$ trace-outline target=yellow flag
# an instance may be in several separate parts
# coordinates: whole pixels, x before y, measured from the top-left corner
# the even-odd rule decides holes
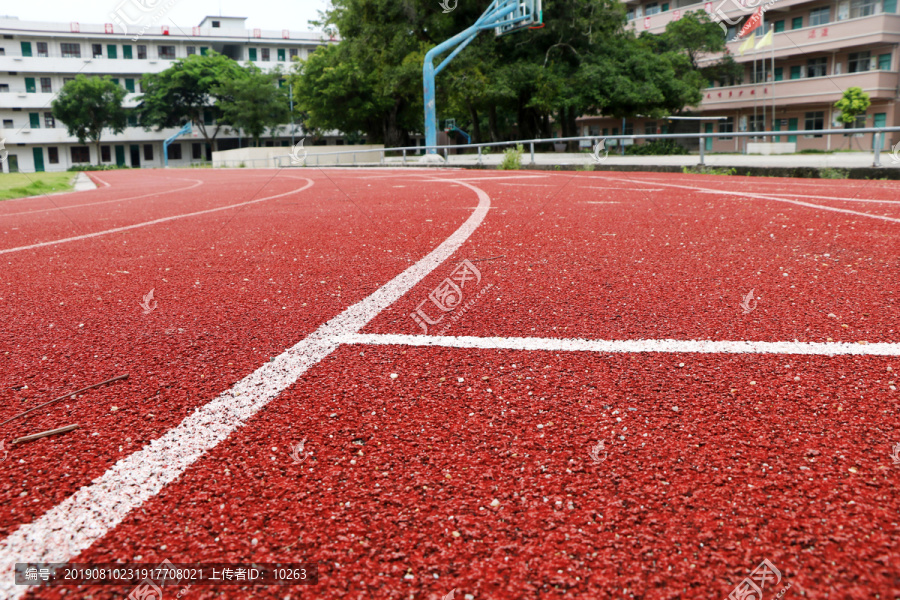
[[[772,45],[773,41],[773,31],[772,29],[756,44],[755,49],[760,49],[767,46]]]
[[[755,33],[752,33],[749,38],[743,42],[739,48],[739,55],[742,56],[746,50],[753,48],[755,43]]]

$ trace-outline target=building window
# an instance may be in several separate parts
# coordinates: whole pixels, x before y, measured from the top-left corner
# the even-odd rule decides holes
[[[3,127],[7,129],[12,128],[14,127],[14,123],[12,119],[4,119],[3,122]]]
[[[75,78],[69,77],[64,77],[63,80],[63,86],[72,81],[75,81]]]
[[[0,47],[0,56],[5,56],[5,49],[4,47]]]
[[[31,42],[23,41],[20,43],[21,49],[21,53],[22,57],[32,57],[32,47]]]
[[[158,55],[160,59],[173,60],[176,58],[175,46],[158,46]]]
[[[817,8],[810,11],[810,19],[809,26],[817,26],[826,24],[830,22],[830,7],[820,7],[822,8]]]
[[[192,159],[197,160],[202,160],[202,143],[192,143]]]
[[[107,46],[107,57],[110,59],[117,59],[117,46],[114,44],[110,44],[108,45]]]
[[[851,53],[848,56],[848,73],[867,72],[870,67],[871,57],[869,51],[865,51],[861,52]]]
[[[37,50],[37,57],[49,57],[48,43],[44,42],[36,42]]]
[[[48,157],[48,162],[51,164],[59,164],[59,153],[57,147],[47,147]]]
[[[791,28],[794,29],[799,29],[803,27],[803,17],[801,16],[793,18],[791,22],[792,24]]]
[[[39,113],[29,113],[30,125],[30,129],[40,129],[40,117]]]
[[[774,81],[782,81],[783,79],[783,68],[781,67],[776,67],[774,71]]]
[[[85,146],[72,146],[71,149],[71,157],[72,163],[90,163],[90,155],[89,148]]]
[[[133,59],[132,46],[130,45],[124,45],[122,46],[123,52],[123,59]]]
[[[249,48],[248,52],[249,54],[249,60],[254,62],[257,61],[257,49],[255,48]]]
[[[298,57],[298,49],[294,48],[290,48],[292,49],[289,49],[289,55],[292,60],[294,59],[292,58]]]
[[[657,132],[657,123],[654,121],[650,122],[646,122],[644,125],[644,131],[645,135],[655,135]]]
[[[101,147],[101,162],[107,162],[105,163],[111,162],[111,153],[110,146],[106,145]]]
[[[66,57],[81,58],[81,51],[80,44],[74,43],[61,43],[61,51],[62,57]]]
[[[138,59],[147,59],[147,46],[145,45],[138,45],[137,48]]]
[[[754,132],[765,131],[765,124],[762,114],[756,115],[750,115],[748,118],[748,131]]]
[[[645,16],[648,16],[659,13],[661,12],[658,3],[654,2],[655,3],[650,3],[645,6]]]
[[[147,161],[152,161],[154,157],[153,146],[152,144],[146,144],[143,146],[144,160]]]
[[[281,48],[277,50],[278,60],[280,62],[285,62],[286,60],[286,54],[285,49]]]
[[[783,20],[779,20],[774,23],[774,32],[776,33],[783,32],[785,29],[785,21]]]
[[[630,21],[634,20],[635,16],[635,12],[633,8],[629,8],[626,12],[626,21]]]
[[[790,66],[790,79],[792,80],[801,78],[802,66],[798,65]]]
[[[0,84],[0,93],[9,93],[9,84]]]
[[[45,112],[44,114],[45,128],[51,129],[55,128],[55,120],[52,112]]]
[[[805,112],[805,120],[804,129],[809,130],[819,130],[824,129],[824,111],[818,111],[814,112]],[[816,134],[814,135],[808,135],[803,137],[822,137],[824,134]]]
[[[820,58],[808,59],[807,66],[807,77],[822,77],[826,75],[827,71],[827,57],[822,57]]]
[[[212,27],[215,28],[220,28],[221,26],[221,25],[220,21],[218,21],[214,20],[213,22],[212,20]]]
[[[881,70],[887,70],[887,71],[891,70],[891,62],[892,54],[881,54],[878,58],[878,69]]]
[[[42,93],[52,93],[52,85],[51,78],[47,77],[40,78],[41,88]]]
[[[850,7],[850,18],[856,18],[869,16],[875,13],[876,0],[851,0]]]
[[[884,0],[883,5],[882,12],[890,14],[895,14],[897,10],[897,0]]]
[[[734,133],[734,117],[729,117],[719,121],[719,133]],[[726,140],[731,140],[734,138],[729,136],[730,137],[724,137],[719,139]]]
[[[124,81],[126,90],[130,93],[135,93],[136,88],[135,87],[135,80],[131,78],[126,78]]]
[[[180,160],[182,157],[182,152],[181,143],[175,143],[169,145],[167,152],[167,156],[169,160]]]
[[[761,61],[761,63],[756,65],[752,82],[755,83],[762,83],[767,81],[770,70],[770,65],[765,64],[765,61]]]
[[[25,77],[25,83],[26,93],[36,93],[36,89],[35,78],[31,77]]]
[[[196,46],[187,46],[186,48],[186,52],[187,56],[195,55],[196,53]]]
[[[262,61],[267,62],[271,61],[270,60],[270,49],[268,48],[262,48],[261,51],[261,55]]]
[[[207,56],[207,55],[209,48],[207,47],[200,47],[200,55],[203,56]]]
[[[129,111],[127,118],[127,123],[129,127],[138,127],[138,117],[134,111]]]
[[[103,58],[102,44],[92,44],[92,54],[93,58]]]

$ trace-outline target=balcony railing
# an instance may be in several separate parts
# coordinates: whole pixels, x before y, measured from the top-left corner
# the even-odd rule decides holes
[[[841,98],[843,91],[849,87],[860,87],[869,94],[872,99],[894,99],[899,80],[897,71],[869,71],[867,72],[798,79],[723,87],[706,88],[703,92],[703,98],[701,105],[703,109],[720,108],[747,108],[760,103],[771,106],[773,97],[778,106],[802,104],[825,103],[832,104]]]

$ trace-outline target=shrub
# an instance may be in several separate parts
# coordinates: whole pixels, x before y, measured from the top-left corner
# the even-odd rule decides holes
[[[819,177],[823,179],[847,179],[849,176],[849,170],[845,169],[835,168],[824,168],[819,170]]]
[[[499,167],[502,170],[517,170],[521,169],[521,159],[524,149],[521,144],[517,144],[515,148],[509,148],[504,151],[504,156]]]
[[[672,139],[662,139],[660,140],[655,140],[642,144],[635,144],[626,147],[626,154],[633,155],[685,155],[689,154],[688,150]]]

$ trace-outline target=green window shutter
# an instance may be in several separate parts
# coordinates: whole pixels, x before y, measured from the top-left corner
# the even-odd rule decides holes
[[[883,54],[879,55],[878,60],[878,66],[879,70],[887,70],[887,71],[891,70],[891,54]]]
[[[137,127],[138,125],[138,120],[136,115],[132,112],[128,114],[127,121],[129,127]]]
[[[608,134],[608,128],[603,128],[602,130],[602,134],[603,136],[607,136]]]
[[[212,114],[210,110],[204,110],[203,113],[203,122],[204,126],[211,125],[213,124]]]
[[[774,32],[776,33],[783,32],[785,29],[785,21],[783,20],[779,20],[774,23]]]
[[[286,60],[286,53],[285,49],[278,49],[278,61],[283,62]]]
[[[803,18],[801,15],[800,17],[796,17],[792,19],[792,29],[799,29],[803,27]]]
[[[119,84],[119,79],[117,78],[112,78],[111,80],[114,84],[118,86]]]
[[[132,47],[131,45],[123,45],[122,50],[123,48],[123,58],[126,59],[131,59],[133,58]]]
[[[663,3],[661,9],[662,12],[665,12],[669,10],[669,4],[667,3]]]
[[[783,79],[783,68],[781,67],[776,67],[774,73],[774,80],[777,81],[782,81]]]
[[[200,51],[201,56],[206,56],[208,52],[208,47],[202,47],[201,46]]]
[[[39,113],[29,113],[30,125],[31,129],[40,129],[40,117]]]
[[[252,61],[257,61],[257,49],[255,48],[250,48],[249,51],[249,60]]]
[[[23,57],[32,57],[32,49],[31,42],[21,41],[21,51]]]
[[[127,91],[131,93],[135,93],[135,81],[134,79],[126,78],[125,81],[125,87]]]
[[[797,65],[799,66],[792,66],[790,70],[790,79],[794,80],[795,79],[800,79],[801,77],[802,66]]]
[[[114,44],[111,44],[107,45],[107,55],[109,59],[116,59],[117,57],[117,46]]]
[[[897,0],[884,0],[883,5],[883,12],[886,13],[892,14],[896,13],[897,9]]]
[[[35,78],[31,77],[26,77],[25,79],[26,93],[36,93],[36,89]]]

